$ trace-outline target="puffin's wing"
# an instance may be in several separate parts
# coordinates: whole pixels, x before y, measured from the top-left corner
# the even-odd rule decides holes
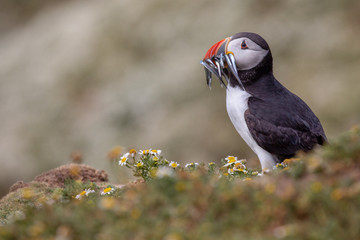
[[[301,124],[297,125],[293,122],[286,126],[277,126],[274,122],[258,117],[250,112],[249,109],[244,114],[246,123],[251,134],[254,139],[259,145],[261,147],[267,151],[278,156],[278,157],[283,158],[291,157],[299,150],[309,151],[317,144],[319,143],[317,136],[312,132]]]

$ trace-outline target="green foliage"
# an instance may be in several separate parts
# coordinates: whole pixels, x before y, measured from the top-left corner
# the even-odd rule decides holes
[[[205,164],[201,164],[194,162],[189,163],[182,167],[176,162],[170,162],[161,155],[161,150],[152,149],[140,150],[138,154],[135,149],[132,149],[119,158],[119,165],[128,167],[128,168],[132,169],[134,176],[142,178],[145,182],[158,178],[161,178],[165,176],[172,176],[176,173],[183,171],[188,172],[192,172],[199,169],[205,169]],[[206,170],[208,174],[217,175],[220,177],[227,177],[228,179],[241,178],[249,178],[260,175],[258,171],[247,168],[245,159],[238,160],[237,157],[229,156],[221,160],[223,165],[218,170],[215,163],[211,162],[207,166]],[[288,162],[278,164],[274,169],[281,169],[285,168],[290,160],[286,161]]]
[[[360,159],[360,128],[356,125],[351,131],[346,134],[345,134],[338,139],[334,141],[329,145],[325,147],[325,154],[324,156],[328,159],[332,161],[340,161],[345,162],[349,164],[359,163]]]
[[[40,193],[46,198],[54,200],[42,202],[40,207],[35,207],[40,200],[33,194],[24,199],[24,189],[13,194],[11,200],[25,201],[26,208],[15,211],[17,216],[0,228],[0,238],[5,239],[96,239],[360,239],[360,217],[358,213],[360,206],[359,147],[359,131],[354,130],[344,136],[337,141],[330,142],[325,149],[314,154],[302,156],[298,159],[286,160],[273,171],[262,173],[261,177],[253,170],[246,168],[245,161],[234,159],[230,156],[223,160],[223,166],[218,168],[212,163],[207,166],[200,164],[189,164],[184,167],[171,167],[161,155],[155,155],[160,159],[153,161],[154,155],[140,154],[125,162],[136,174],[145,180],[129,184],[121,188],[114,186],[99,187],[92,183],[84,183],[73,181],[67,182],[65,188]],[[168,174],[159,174],[161,168],[169,168]],[[143,166],[135,166],[141,159]]]

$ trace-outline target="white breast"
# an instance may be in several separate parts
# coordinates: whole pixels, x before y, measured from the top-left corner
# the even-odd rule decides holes
[[[238,87],[232,87],[228,84],[226,95],[226,103],[227,111],[231,121],[238,132],[251,149],[257,154],[259,159],[261,163],[262,168],[272,169],[272,167],[277,163],[277,158],[259,146],[255,141],[250,132],[246,123],[244,114],[248,107],[248,100],[251,95],[247,92],[243,90]]]

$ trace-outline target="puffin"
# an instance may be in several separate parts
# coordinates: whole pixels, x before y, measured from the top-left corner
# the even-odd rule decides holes
[[[317,117],[305,102],[286,88],[273,75],[273,60],[270,48],[266,41],[259,34],[248,32],[241,32],[216,43],[209,49],[200,63],[204,65],[207,85],[211,88],[213,74],[219,79],[221,86],[226,88],[226,106],[229,117],[236,130],[247,144],[258,157],[263,171],[273,169],[277,164],[295,156],[298,151],[308,152],[318,145],[323,145],[327,140],[322,125]]]

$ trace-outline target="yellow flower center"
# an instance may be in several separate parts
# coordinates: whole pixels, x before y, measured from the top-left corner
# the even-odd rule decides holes
[[[243,165],[239,162],[238,162],[237,163],[236,162],[234,166],[235,168],[239,168]]]
[[[235,157],[231,156],[229,156],[228,159],[228,163],[234,163],[236,161]]]
[[[107,187],[109,188],[105,188],[103,192],[106,193],[110,192],[112,189],[111,187]]]
[[[80,194],[80,196],[84,196],[86,193],[86,191],[82,191]]]
[[[153,157],[154,162],[155,161],[158,161],[159,159],[159,158],[155,156],[156,157]]]
[[[132,154],[136,154],[136,150],[134,149],[130,149],[129,153]]]
[[[135,165],[138,167],[144,166],[143,165],[143,163],[141,162],[139,162]]]
[[[240,168],[234,168],[236,169],[231,169],[233,172],[234,170],[240,172],[244,172],[244,169]]]
[[[122,157],[124,158],[121,158],[121,162],[123,163],[126,162],[127,158],[126,157]]]
[[[170,166],[174,168],[176,168],[178,164],[174,162],[173,164],[172,162]]]

